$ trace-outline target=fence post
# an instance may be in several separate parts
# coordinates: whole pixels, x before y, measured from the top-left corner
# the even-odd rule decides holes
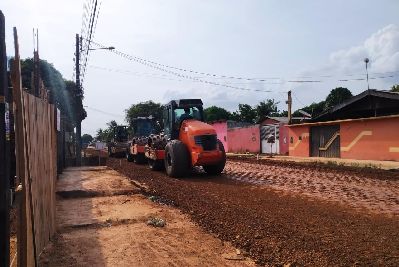
[[[0,13],[0,266],[9,266],[10,260],[10,224],[10,194],[9,190],[10,186],[10,136],[9,113],[9,107],[6,101],[6,97],[8,98],[7,66],[6,48],[5,41],[5,18],[1,10]]]

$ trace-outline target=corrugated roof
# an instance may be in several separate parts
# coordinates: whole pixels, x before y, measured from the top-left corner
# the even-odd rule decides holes
[[[355,118],[354,115],[345,111],[352,109],[356,106],[355,112],[360,115],[361,112],[366,113],[374,113],[370,111],[375,111],[375,113],[382,110],[381,116],[399,114],[399,108],[397,111],[390,106],[388,111],[386,110],[387,108],[383,106],[384,104],[387,106],[389,102],[395,101],[393,102],[399,101],[399,94],[395,92],[386,91],[382,91],[371,89],[363,92],[347,100],[342,103],[328,109],[318,116],[311,120],[315,122],[326,120],[341,119],[346,119]],[[380,105],[372,104],[378,101],[381,101]]]

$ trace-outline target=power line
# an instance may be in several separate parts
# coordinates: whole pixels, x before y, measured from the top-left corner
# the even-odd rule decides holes
[[[296,93],[295,95],[293,91],[292,90],[292,94],[297,101],[304,106],[306,105],[296,96]]]
[[[94,35],[97,25],[99,14],[101,6],[101,2],[99,2],[98,7],[98,9],[96,5],[93,12],[95,13],[97,9],[97,12],[94,19],[94,17],[93,16],[93,20],[92,29],[91,30],[89,39],[91,40],[92,36],[92,34]],[[86,72],[87,65],[89,57],[90,46],[90,42],[89,41],[87,48],[87,54],[85,59],[86,59],[84,64],[83,67],[82,84],[84,81],[84,80]],[[97,5],[97,0],[96,3]]]
[[[399,76],[399,74],[395,75],[381,76],[373,77],[369,77],[369,80],[381,79],[392,78],[398,76]],[[354,81],[364,81],[368,78],[356,78],[352,79],[341,79],[337,81],[339,81],[343,82]]]
[[[266,83],[271,80],[281,80],[281,82],[271,82],[268,84],[298,83],[319,83],[326,82],[323,80],[308,80],[290,79],[285,82],[285,79],[280,77],[258,78],[247,78],[231,76],[223,75],[213,74],[185,69],[171,66],[170,65],[162,64],[149,60],[140,57],[129,55],[125,53],[115,50],[110,50],[118,55],[128,59],[153,68],[166,72],[170,74],[188,79],[199,79],[199,78],[186,75],[183,75],[179,73],[168,70],[166,68],[203,75],[216,79],[232,79]],[[378,73],[372,73],[375,74],[391,74],[393,75],[373,77],[369,79],[382,79],[399,76],[399,71],[390,71],[392,72]],[[244,83],[231,83],[227,82],[222,85],[219,83],[207,81],[203,82],[221,86],[228,86],[231,84],[246,84]],[[363,78],[356,78],[352,79],[339,79],[336,81],[359,81],[366,80]],[[339,76],[337,75],[321,75],[317,78],[325,77],[323,78],[331,78]],[[90,42],[99,47],[105,48],[107,47],[94,41]],[[364,74],[342,74],[342,76],[349,76],[362,75]],[[295,77],[298,78],[315,78],[315,76],[303,76],[301,77]],[[234,89],[244,90],[251,89],[239,87]],[[392,74],[397,73],[396,76]]]
[[[155,62],[150,60],[135,56],[129,55],[125,53],[121,52],[118,53],[122,55],[130,57],[136,61],[138,61],[146,63],[151,65],[158,66],[163,69],[173,69],[178,71],[192,73],[200,75],[207,76],[213,78],[233,79],[240,80],[253,81],[264,82],[270,80],[277,80],[282,78],[276,77],[271,77],[259,79],[260,78],[251,78],[241,77],[222,75],[196,71],[188,69],[181,68]],[[289,80],[285,82],[292,83],[315,83],[320,82],[322,81],[314,80]],[[91,43],[97,46],[105,48],[107,46],[105,46],[94,41],[91,41]],[[114,52],[115,53],[119,51],[115,50],[115,49],[110,52]]]
[[[146,61],[144,61],[138,58],[119,51],[115,49],[111,50],[107,50],[131,61],[134,61],[141,64],[173,75],[183,78],[203,83],[208,84],[234,89],[247,91],[266,92],[273,92],[270,90],[250,89],[251,88],[238,87],[205,80],[191,76],[187,75],[185,75],[159,67]],[[106,47],[97,43],[93,41],[92,43],[100,47],[105,48],[107,48]]]
[[[135,72],[127,70],[117,69],[110,68],[93,65],[88,65],[88,67],[100,70],[111,72],[119,73],[127,75],[131,75],[141,77],[147,77],[159,79],[174,81],[185,82],[193,82],[188,80],[176,79],[170,78],[171,76],[164,74],[153,73],[141,72]]]
[[[115,117],[119,117],[123,118],[125,117],[124,115],[112,113],[108,112],[95,108],[87,106],[83,106],[86,108],[93,111],[107,115]]]

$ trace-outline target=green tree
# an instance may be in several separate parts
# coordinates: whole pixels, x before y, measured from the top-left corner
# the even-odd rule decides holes
[[[266,117],[271,116],[275,116],[279,114],[279,111],[277,106],[279,102],[275,102],[275,100],[273,99],[268,99],[265,101],[261,101],[255,108],[256,114],[256,118],[257,122],[259,122],[263,121]]]
[[[112,137],[113,131],[116,126],[118,126],[117,122],[114,120],[111,121],[107,123],[106,124],[107,128],[103,129],[101,128],[97,130],[96,136],[95,138],[97,141],[106,142],[110,141]]]
[[[353,96],[351,92],[347,88],[339,87],[334,89],[333,89],[326,98],[325,101],[325,109],[327,109],[339,104],[343,103],[346,100],[352,97]]]
[[[41,77],[45,86],[51,93],[54,102],[57,106],[68,119],[70,121],[74,124],[77,120],[81,120],[85,119],[87,115],[82,103],[83,97],[83,90],[77,88],[75,82],[63,79],[62,75],[53,65],[45,60],[40,60],[39,64]],[[22,86],[29,91],[32,91],[32,75],[34,63],[32,58],[21,60],[21,70]]]
[[[316,117],[322,113],[325,109],[326,103],[325,105],[325,101],[320,101],[322,102],[315,102],[309,105],[302,108],[300,109],[312,115],[312,118]],[[297,109],[292,115],[292,116],[297,117],[303,117],[303,113],[302,115]]]
[[[288,111],[287,110],[283,110],[274,115],[276,117],[288,117]]]
[[[391,88],[391,92],[399,92],[399,84],[395,84],[397,85],[393,85]]]
[[[93,137],[89,134],[83,134],[81,140],[82,138],[82,143],[87,144],[92,142],[93,141]]]
[[[205,109],[204,108],[204,113],[205,121],[209,122],[213,121],[224,120],[229,120],[231,116],[231,113],[225,109],[220,107],[214,106],[212,106]]]
[[[237,117],[237,114],[239,114],[238,117],[239,117],[239,121],[253,123],[255,123],[257,117],[257,113],[255,108],[254,110],[250,105],[246,104],[239,104],[238,108],[238,112],[233,116]]]
[[[101,128],[99,130],[98,128],[95,138],[97,141],[106,142],[108,137],[108,133],[106,129],[105,130]]]
[[[162,124],[162,106],[160,103],[156,103],[150,100],[149,101],[141,102],[137,104],[132,104],[129,108],[125,110],[125,115],[126,113],[125,119],[129,124],[130,125],[133,119],[137,117],[147,117],[151,115],[152,116],[158,121]]]

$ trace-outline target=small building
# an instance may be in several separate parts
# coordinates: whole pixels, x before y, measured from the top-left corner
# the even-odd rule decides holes
[[[248,152],[253,153],[260,153],[260,138],[259,125],[253,125],[249,123],[241,122],[237,122],[229,120],[222,120],[220,121],[211,122],[217,133],[217,137],[223,144],[226,152],[239,153],[244,153]]]
[[[288,125],[289,143],[289,156],[314,157],[327,157],[353,159],[376,160],[388,160],[399,161],[399,94],[385,91],[368,90],[338,105],[331,108],[312,120],[308,123]]]
[[[261,152],[269,154],[271,153],[275,154],[288,155],[289,151],[289,142],[288,129],[287,125],[289,120],[288,117],[268,117],[260,124]],[[301,122],[308,119],[307,118],[297,117],[293,117],[292,120],[295,123]],[[268,142],[272,139],[274,139],[274,143]]]

